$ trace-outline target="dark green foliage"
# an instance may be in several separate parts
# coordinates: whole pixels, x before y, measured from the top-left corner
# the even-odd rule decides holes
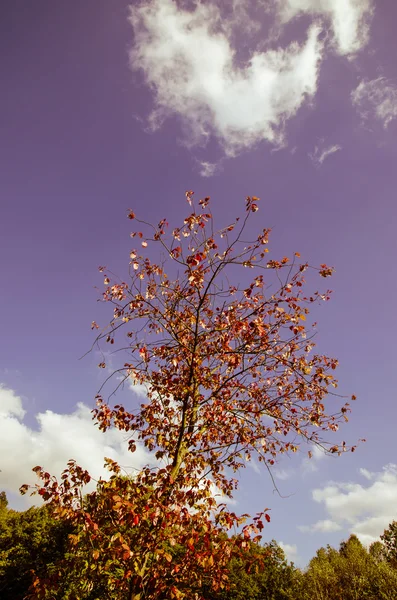
[[[7,498],[3,491],[0,496],[0,600],[22,600],[27,594],[32,581],[32,570],[41,573],[48,569],[64,555],[69,530],[67,523],[54,521],[46,507],[32,508],[23,512],[18,512],[7,508]]]
[[[247,541],[241,558],[232,558],[230,562],[229,588],[216,592],[212,591],[211,580],[203,571],[202,588],[198,589],[195,597],[201,600],[396,600],[397,594],[397,522],[393,522],[381,537],[381,541],[376,542],[367,550],[354,534],[341,544],[339,550],[329,547],[319,549],[306,570],[302,572],[286,560],[283,550],[273,541],[260,545]],[[35,508],[22,512],[9,509],[6,495],[3,491],[0,496],[0,600],[22,600],[29,597],[29,588],[33,580],[33,570],[41,579],[56,574],[59,568],[62,573],[62,584],[58,596],[48,595],[48,600],[130,600],[115,590],[90,586],[87,579],[87,591],[83,596],[78,592],[81,576],[78,565],[83,561],[92,566],[92,549],[81,547],[73,547],[75,569],[67,571],[61,566],[74,564],[70,559],[71,546],[68,537],[69,533],[77,534],[66,521],[54,519],[47,507]],[[166,550],[172,554],[177,553],[183,556],[185,549],[175,544]],[[163,596],[157,600],[168,600],[168,595]]]
[[[1,511],[7,508],[8,504],[8,500],[5,492],[3,491],[1,492],[0,493],[0,511]]]
[[[397,568],[397,521],[393,521],[385,531],[381,537],[383,548],[384,555],[387,561],[395,568]]]
[[[205,600],[291,600],[295,598],[294,592],[299,574],[298,570],[291,564],[287,562],[283,551],[274,540],[261,546],[253,543],[247,543],[247,548],[242,558],[230,560],[230,588],[215,595],[207,595]]]

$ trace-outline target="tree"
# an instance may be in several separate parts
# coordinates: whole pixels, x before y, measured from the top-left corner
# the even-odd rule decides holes
[[[395,569],[397,566],[397,521],[393,521],[380,537],[383,548],[383,552],[386,559]]]
[[[369,548],[369,552],[371,556],[377,564],[381,563],[385,560],[383,544],[380,541],[376,541],[372,543],[371,544]]]
[[[355,535],[351,535],[348,540],[341,543],[339,552],[331,547],[323,548],[317,551],[317,556],[312,559],[306,572],[303,577],[298,597],[303,600],[394,600],[397,583],[397,573],[386,563],[378,560],[375,551],[375,556],[364,547]]]
[[[67,545],[67,536],[70,531],[67,523],[52,518],[48,507],[34,508],[21,512],[7,508],[7,498],[3,491],[1,495],[0,526],[0,597],[4,600],[22,600],[27,594],[32,581],[32,571],[36,572],[38,576],[45,576],[64,555]]]
[[[0,511],[2,511],[6,509],[8,505],[8,500],[5,492],[3,491],[1,492],[0,493]]]
[[[105,382],[116,379],[116,390],[126,382],[146,389],[147,401],[134,407],[110,404],[101,388],[93,415],[101,431],[114,426],[128,434],[131,453],[140,442],[154,455],[152,463],[132,478],[121,478],[119,465],[107,459],[113,478],[108,482],[99,481],[97,491],[83,501],[82,489],[91,476],[71,461],[59,482],[39,466],[35,469],[41,480],[36,490],[59,514],[79,525],[81,531],[74,541],[76,548],[91,547],[91,564],[82,563],[82,579],[89,588],[105,577],[107,588],[119,598],[195,597],[207,576],[220,587],[226,584],[228,564],[235,548],[243,548],[252,534],[259,541],[263,515],[270,520],[266,509],[248,523],[215,500],[214,492],[230,498],[238,485],[234,475],[254,455],[270,470],[280,454],[298,451],[300,443],[321,445],[327,453],[339,454],[348,448],[344,442],[333,446],[324,437],[326,431],[336,431],[340,421],[347,420],[348,404],[339,407],[336,395],[329,392],[338,385],[333,375],[338,360],[314,353],[313,332],[306,326],[310,306],[330,298],[330,290],[305,292],[307,275],[331,276],[333,270],[324,264],[317,269],[300,260],[299,256],[268,259],[269,229],[264,229],[247,243],[250,217],[258,211],[258,198],[247,197],[245,215],[215,233],[208,197],[200,200],[196,209],[192,192],[185,193],[191,211],[180,225],[170,231],[164,218],[155,226],[140,220],[129,210],[128,217],[139,224],[131,236],[138,244],[130,253],[129,282],[116,279],[103,267],[105,289],[102,300],[113,305],[113,316],[108,326],[100,330],[94,345],[108,344],[114,358],[124,353],[124,361]],[[237,527],[241,534],[232,542],[222,534]],[[173,546],[185,549],[183,555],[169,551]],[[107,367],[105,357],[99,367]]]
[[[204,595],[207,600],[264,600],[294,600],[297,580],[299,580],[300,573],[292,564],[288,563],[282,548],[273,540],[270,542],[260,545],[250,542],[241,554],[230,561],[229,567],[229,589],[220,591],[216,594]]]

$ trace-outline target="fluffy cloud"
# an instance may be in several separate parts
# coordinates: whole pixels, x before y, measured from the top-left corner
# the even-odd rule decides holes
[[[150,117],[151,126],[157,129],[170,114],[178,114],[182,119],[191,144],[204,143],[213,132],[223,145],[227,154],[231,155],[262,140],[278,145],[284,137],[284,125],[316,91],[319,67],[323,53],[323,45],[320,39],[321,27],[315,23],[309,28],[305,42],[301,45],[294,43],[285,48],[253,52],[247,66],[239,67],[236,63],[236,53],[232,45],[219,9],[212,3],[196,3],[194,10],[178,9],[177,4],[171,0],[152,0],[130,8],[130,18],[135,34],[135,43],[130,55],[132,69],[142,69],[147,83],[155,94],[155,108]]]
[[[78,404],[71,414],[62,414],[48,410],[36,415],[37,429],[33,429],[24,424],[23,420],[25,415],[21,398],[13,391],[0,385],[0,489],[12,494],[17,494],[21,483],[36,483],[35,476],[30,470],[38,464],[58,477],[69,459],[74,458],[79,465],[87,469],[97,480],[100,476],[106,477],[109,473],[103,469],[104,456],[114,459],[129,472],[147,463],[149,456],[139,445],[135,454],[128,453],[125,433],[115,430],[104,433],[94,426],[90,408],[82,403]],[[39,500],[26,496],[18,502],[18,495],[16,502],[21,507]]]
[[[368,40],[369,28],[369,22],[373,12],[373,4],[372,0],[277,0],[276,5],[279,5],[279,12],[282,22],[286,23],[301,14],[310,14],[321,18],[325,18],[329,20],[332,28],[334,45],[337,51],[341,55],[350,55],[358,51],[365,46]]]
[[[53,475],[59,477],[70,459],[74,459],[82,468],[87,469],[95,480],[109,477],[109,472],[104,467],[104,457],[108,457],[118,462],[125,472],[132,473],[146,464],[154,464],[154,458],[141,445],[137,444],[137,449],[133,454],[128,451],[128,434],[114,429],[102,432],[93,424],[91,408],[79,402],[74,411],[69,414],[62,414],[48,410],[35,416],[38,426],[37,430],[29,427],[23,423],[26,412],[23,408],[22,399],[12,390],[0,385],[0,491],[4,490],[9,496],[10,504],[18,510],[34,504],[40,504],[40,499],[36,496],[19,496],[19,487],[25,483],[33,485],[38,481],[31,468],[40,465]],[[223,496],[216,486],[212,484],[212,492],[217,501],[235,506],[236,501]],[[131,383],[129,388],[140,398],[146,397],[146,390],[144,386]],[[95,485],[94,481],[86,487],[86,491],[93,489]],[[201,484],[205,485],[204,478]]]
[[[390,122],[397,117],[397,86],[383,77],[371,80],[362,80],[357,87],[351,94],[353,104],[357,109],[363,121],[365,122],[374,117],[380,121],[384,128],[387,128]]]
[[[218,7],[216,2],[176,2],[172,0],[146,0],[131,6],[129,19],[134,31],[134,44],[130,54],[130,63],[133,70],[141,70],[154,95],[155,107],[149,118],[150,127],[155,131],[170,115],[178,115],[182,120],[187,145],[205,144],[211,135],[215,135],[229,157],[261,141],[266,141],[277,147],[282,147],[285,141],[285,124],[316,94],[319,69],[328,43],[324,41],[324,32],[330,23],[332,31],[333,46],[340,55],[348,56],[362,49],[368,40],[369,23],[373,4],[373,0],[274,0],[270,3],[262,0],[243,0],[231,2],[227,11]],[[267,50],[253,50],[248,62],[242,66],[238,64],[234,41],[247,32],[259,34],[263,23],[249,15],[253,8],[258,15],[263,10],[263,21],[273,18],[276,25],[270,38],[261,40],[262,47],[267,44]],[[311,21],[304,43],[293,42],[286,47],[269,48],[275,42],[274,31],[281,32],[286,25],[302,14],[310,15]],[[213,174],[212,164],[203,162],[201,172],[205,177]]]
[[[397,495],[397,465],[389,464],[379,473],[371,473],[365,469],[360,470],[361,474],[367,481],[367,485],[356,483],[332,482],[322,488],[313,490],[312,495],[314,500],[323,505],[330,519],[318,522],[311,526],[300,526],[301,531],[334,531],[344,528],[357,535],[363,543],[368,544],[376,540],[383,531],[396,517]]]
[[[321,166],[326,159],[333,154],[341,150],[343,148],[339,145],[331,145],[327,147],[324,146],[324,140],[320,140],[322,141],[317,145],[315,147],[312,153],[309,153],[309,157],[313,162],[316,167]]]
[[[13,390],[5,388],[4,386],[0,385],[0,419],[3,420],[8,416],[15,417],[22,419],[26,414],[22,404],[22,400]]]

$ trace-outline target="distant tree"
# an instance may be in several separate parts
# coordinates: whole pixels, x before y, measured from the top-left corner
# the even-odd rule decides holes
[[[67,523],[52,518],[47,507],[33,508],[23,512],[19,512],[7,508],[7,500],[4,491],[1,495],[0,526],[0,600],[22,600],[27,595],[33,579],[33,570],[39,577],[52,571],[55,563],[62,559],[67,545],[67,536],[70,530]]]
[[[395,568],[397,568],[397,521],[393,521],[380,537],[382,542],[384,555],[387,561]]]
[[[8,500],[5,492],[3,491],[1,492],[0,493],[0,511],[1,511],[7,508],[8,504]]]
[[[195,206],[192,192],[185,193],[191,213],[169,233],[165,218],[156,226],[137,219],[131,210],[127,216],[139,224],[131,236],[138,244],[130,253],[129,281],[118,281],[103,266],[105,291],[102,299],[113,307],[111,323],[98,333],[96,347],[103,342],[125,359],[114,372],[117,389],[125,382],[145,388],[148,400],[135,406],[110,405],[100,390],[94,416],[102,432],[113,426],[127,433],[131,453],[139,442],[154,454],[152,464],[130,479],[121,478],[119,465],[108,459],[107,464],[114,477],[107,483],[100,481],[96,491],[83,501],[83,489],[91,475],[71,461],[59,482],[39,466],[35,470],[42,481],[36,490],[62,518],[67,518],[80,531],[72,541],[74,549],[71,559],[77,562],[81,553],[81,596],[105,581],[112,599],[198,598],[206,577],[221,589],[226,585],[228,568],[232,554],[243,549],[252,534],[257,542],[264,524],[263,517],[270,519],[266,508],[249,523],[246,516],[239,517],[214,497],[214,489],[229,498],[238,485],[233,475],[255,455],[269,470],[279,455],[297,451],[301,443],[322,446],[327,453],[339,454],[347,449],[345,443],[331,445],[323,436],[347,419],[348,403],[341,407],[336,396],[329,393],[337,385],[334,375],[338,360],[314,353],[313,330],[306,325],[310,306],[329,298],[331,292],[307,291],[306,276],[330,277],[332,269],[323,264],[317,269],[300,260],[300,255],[269,259],[268,248],[269,229],[263,229],[250,240],[249,218],[258,211],[258,198],[247,197],[245,215],[216,232],[206,197]],[[57,584],[36,581],[36,597],[50,597]],[[239,530],[242,535],[225,540],[224,532]],[[183,553],[170,551],[174,547],[185,549]],[[84,559],[89,548],[91,559]],[[106,368],[105,357],[99,366]]]
[[[310,561],[309,566],[302,579],[300,592],[298,596],[301,600],[395,600],[397,585],[397,573],[384,562],[378,560],[375,549],[373,553],[369,552],[354,534],[349,539],[341,543],[339,552],[328,546],[327,549],[322,548],[317,552],[317,556]]]
[[[369,548],[369,552],[371,556],[375,561],[377,563],[379,563],[385,560],[384,549],[383,545],[380,541],[376,541],[371,544]]]
[[[259,546],[250,542],[240,556],[231,559],[229,566],[229,588],[215,593],[210,593],[208,597],[204,594],[206,600],[294,600],[297,581],[301,574],[292,564],[287,562],[284,552],[274,540]]]
[[[301,587],[298,597],[304,600],[339,600],[342,591],[339,580],[337,566],[339,560],[339,556],[337,551],[329,546],[326,548],[321,548],[317,551],[316,555],[310,562],[307,570],[301,582]]]

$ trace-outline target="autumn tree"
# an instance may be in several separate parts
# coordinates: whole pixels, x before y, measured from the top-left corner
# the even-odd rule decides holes
[[[342,405],[335,393],[337,360],[314,352],[313,328],[308,323],[310,306],[329,299],[331,291],[311,289],[316,274],[325,279],[334,271],[323,263],[318,269],[301,260],[299,255],[270,258],[268,228],[251,237],[250,219],[258,212],[258,198],[247,197],[244,216],[216,230],[207,197],[195,204],[193,192],[185,193],[190,212],[178,226],[172,228],[164,218],[156,226],[137,218],[131,209],[127,216],[138,226],[131,234],[134,246],[130,253],[128,277],[121,281],[104,267],[99,267],[104,277],[103,301],[112,306],[112,318],[104,329],[92,322],[97,334],[95,349],[105,344],[101,369],[114,369],[105,382],[114,381],[111,395],[103,387],[95,400],[94,420],[103,432],[113,426],[126,433],[132,454],[140,443],[154,455],[151,463],[132,478],[121,478],[119,466],[108,459],[107,464],[113,475],[109,482],[98,481],[97,490],[83,503],[82,489],[91,476],[71,461],[60,482],[38,466],[36,470],[42,481],[37,490],[58,514],[80,525],[80,534],[71,540],[77,550],[87,544],[91,549],[91,562],[82,563],[82,579],[91,590],[96,581],[105,581],[111,598],[198,598],[205,576],[221,588],[227,581],[227,566],[234,551],[252,535],[258,541],[265,519],[270,519],[266,509],[250,522],[234,514],[214,496],[230,498],[238,484],[235,474],[254,456],[270,470],[280,455],[316,445],[335,455],[347,450],[346,443],[332,444],[325,434],[336,431],[340,422],[347,420],[348,404]],[[112,403],[113,392],[125,384],[145,389],[147,400],[139,405],[130,400],[127,406]],[[240,531],[233,544],[225,538],[224,531]],[[37,582],[43,598],[47,590]],[[116,357],[123,357],[114,370]]]

